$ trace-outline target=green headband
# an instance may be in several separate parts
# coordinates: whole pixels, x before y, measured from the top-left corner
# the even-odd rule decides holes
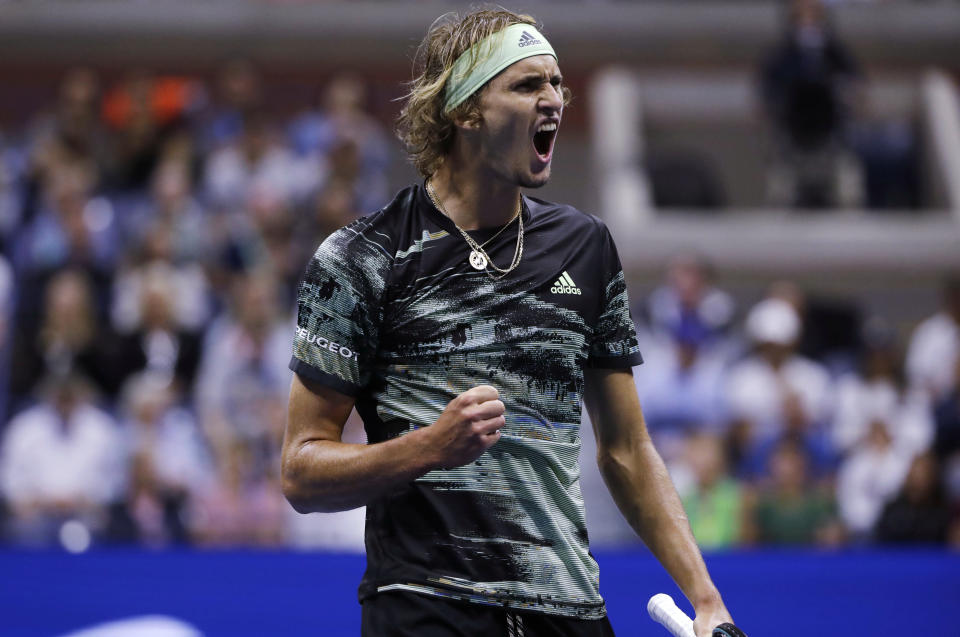
[[[552,47],[543,35],[535,28],[528,24],[522,23],[512,25],[484,39],[460,55],[455,62],[447,83],[444,111],[449,112],[461,104],[471,95],[508,66],[524,58],[545,54],[558,58]]]

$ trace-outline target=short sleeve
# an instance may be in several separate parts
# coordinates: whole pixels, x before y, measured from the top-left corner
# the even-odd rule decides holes
[[[643,363],[638,343],[635,326],[631,315],[625,279],[620,260],[614,242],[607,228],[602,225],[602,236],[600,250],[600,265],[605,288],[600,299],[599,317],[590,344],[588,367],[613,369],[631,367]]]
[[[377,352],[380,322],[382,317],[381,302],[390,260],[384,247],[363,237],[365,228],[362,222],[357,222],[332,234],[318,249],[310,261],[298,289],[298,307],[297,324],[290,367],[297,374],[330,387],[349,396],[357,396],[368,383],[373,362]]]

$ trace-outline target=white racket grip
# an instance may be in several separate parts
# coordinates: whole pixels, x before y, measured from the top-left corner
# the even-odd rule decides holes
[[[672,597],[664,593],[659,593],[650,598],[647,607],[648,612],[652,619],[661,624],[676,637],[696,637],[693,626],[693,622],[675,603]]]

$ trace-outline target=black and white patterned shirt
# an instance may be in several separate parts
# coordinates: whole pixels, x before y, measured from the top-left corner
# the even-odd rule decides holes
[[[602,222],[571,207],[523,197],[524,253],[518,268],[497,282],[468,264],[470,249],[450,219],[434,208],[422,185],[404,188],[388,206],[337,231],[321,245],[308,266],[299,291],[298,324],[291,367],[298,374],[354,397],[371,444],[433,424],[453,397],[481,383],[496,386],[507,409],[501,439],[472,464],[434,471],[368,504],[366,535],[368,567],[360,587],[361,599],[381,591],[399,589],[582,618],[601,618],[606,612],[598,588],[598,568],[589,551],[577,461],[585,368],[628,368],[641,362],[621,265],[612,238]],[[515,253],[516,223],[484,249],[503,268]],[[496,233],[496,229],[475,231],[470,235],[481,243]]]

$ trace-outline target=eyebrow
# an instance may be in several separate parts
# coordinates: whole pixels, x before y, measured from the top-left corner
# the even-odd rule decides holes
[[[536,80],[546,79],[551,82],[555,80],[562,82],[563,79],[560,73],[551,74],[549,78],[544,78],[544,74],[533,72],[521,76],[514,81],[517,83],[524,83]]]

